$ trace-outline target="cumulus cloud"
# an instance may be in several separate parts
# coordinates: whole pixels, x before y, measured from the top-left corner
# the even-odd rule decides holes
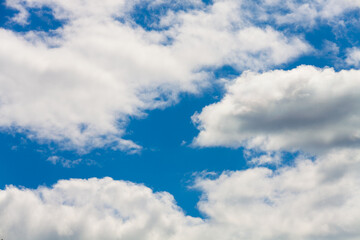
[[[169,1],[158,1],[151,3],[144,1],[89,1],[84,5],[81,0],[67,1],[27,0],[26,1],[8,0],[6,5],[20,10],[20,16],[15,17],[21,22],[27,22],[28,10],[34,8],[49,7],[55,18],[62,21],[63,26],[49,32],[30,31],[20,34],[7,29],[0,29],[0,37],[2,41],[0,48],[0,127],[16,129],[35,139],[55,141],[65,147],[86,150],[90,148],[107,146],[128,151],[135,151],[142,148],[136,144],[123,138],[129,117],[142,117],[146,110],[165,107],[177,101],[179,92],[196,93],[209,84],[211,76],[208,69],[220,67],[227,63],[240,71],[246,69],[265,69],[288,61],[308,51],[310,47],[300,38],[292,36],[286,36],[270,27],[260,28],[242,20],[234,2],[230,1],[219,1],[208,7],[198,1],[185,1],[185,10],[176,12],[170,9],[158,22],[164,27],[158,31],[147,30],[136,24],[132,16],[132,10],[136,4],[149,4],[154,8]],[[165,19],[175,24],[166,27]]]
[[[360,166],[359,151],[342,151],[340,152],[333,152],[314,161],[299,158],[294,167],[283,167],[275,171],[264,168],[256,168],[243,171],[225,172],[218,178],[214,180],[208,180],[200,179],[197,185],[204,193],[203,199],[199,203],[199,209],[205,213],[218,231],[229,235],[226,239],[265,239],[269,240],[282,239],[300,239],[305,240],[324,239],[357,239],[360,233],[360,207],[359,203],[360,197],[359,179],[358,171]]]
[[[320,154],[333,149],[352,148],[360,147],[360,100],[359,96],[360,86],[360,71],[354,70],[336,72],[331,68],[320,69],[310,66],[300,66],[291,70],[276,70],[263,73],[246,72],[233,82],[229,83],[227,87],[227,92],[220,102],[205,107],[202,112],[193,116],[193,120],[198,126],[200,133],[194,140],[194,144],[200,146],[213,146],[242,147],[267,151],[302,151],[314,154]]]
[[[198,224],[201,220],[185,216],[175,204],[172,196],[165,192],[153,193],[149,188],[128,182],[116,181],[109,178],[103,179],[77,180],[60,181],[51,188],[41,187],[37,190],[21,189],[10,187],[0,192],[0,232],[8,239],[29,239],[36,240],[75,239],[79,240],[106,239],[167,239],[184,227]]]
[[[82,180],[76,179],[60,181],[51,188],[41,187],[34,190],[9,186],[4,190],[0,190],[0,234],[7,239],[41,240],[72,239],[80,240],[103,239],[144,239],[159,240],[170,239],[174,240],[221,239],[228,240],[232,239],[263,240],[294,239],[304,240],[327,239],[356,240],[360,233],[360,179],[358,173],[360,169],[359,151],[342,151],[327,154],[315,161],[299,158],[293,167],[283,167],[275,171],[265,168],[257,168],[241,171],[225,172],[216,179],[198,178],[195,183],[195,187],[204,193],[198,204],[199,209],[207,217],[203,219],[186,216],[169,193],[163,192],[154,192],[145,186],[123,181],[116,181],[109,178]]]

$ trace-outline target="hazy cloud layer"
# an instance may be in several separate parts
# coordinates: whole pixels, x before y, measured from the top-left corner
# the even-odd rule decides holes
[[[48,33],[32,31],[21,34],[0,28],[1,47],[0,51],[0,126],[24,132],[33,138],[58,142],[66,147],[84,150],[95,147],[111,146],[125,150],[138,150],[140,146],[122,138],[129,116],[142,116],[144,111],[164,107],[177,101],[177,97],[180,92],[195,93],[209,84],[211,77],[208,69],[220,67],[227,63],[240,71],[246,69],[263,69],[286,62],[311,49],[301,38],[286,36],[270,27],[260,28],[248,23],[244,23],[236,9],[237,5],[231,1],[219,1],[210,6],[206,6],[198,1],[187,1],[181,4],[195,6],[187,10],[178,12],[171,11],[158,21],[165,29],[158,31],[147,31],[135,24],[130,14],[137,1],[90,1],[84,5],[82,1],[60,1],[32,0],[22,1],[8,0],[7,5],[21,10],[14,20],[23,23],[29,22],[27,10],[45,6],[53,10],[54,17],[63,21],[64,26]],[[149,4],[154,8],[162,1]],[[165,27],[170,20],[173,24]]]
[[[203,192],[203,196],[198,204],[199,208],[208,218],[203,219],[186,216],[176,204],[172,196],[165,192],[154,193],[147,187],[123,181],[115,181],[109,178],[101,179],[59,181],[56,185],[50,188],[41,187],[35,190],[17,188],[10,186],[0,192],[0,235],[6,239],[43,240],[70,239],[76,240],[115,239],[174,240],[221,239],[225,240],[236,239],[259,240],[300,239],[304,240],[327,239],[356,240],[360,233],[360,179],[358,174],[360,166],[359,152],[344,151],[325,155],[315,162],[302,158],[298,159],[294,167],[284,167],[274,171],[264,168],[256,168],[243,171],[225,172],[216,179],[199,178],[194,186]]]
[[[291,70],[278,70],[266,72],[262,74],[250,72],[246,72],[233,82],[229,83],[227,87],[227,92],[220,102],[205,107],[201,113],[193,116],[194,122],[198,124],[200,132],[193,142],[196,146],[220,146],[253,148],[268,151],[303,151],[313,154],[318,154],[334,149],[360,147],[360,99],[359,95],[360,87],[360,71],[354,70],[336,72],[331,68],[320,69],[310,66],[301,66]]]

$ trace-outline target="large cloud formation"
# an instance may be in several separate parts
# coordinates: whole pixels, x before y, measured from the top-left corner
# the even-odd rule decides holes
[[[331,239],[356,240],[360,234],[360,178],[358,174],[360,167],[359,151],[341,151],[327,154],[316,161],[298,159],[294,167],[283,167],[275,171],[265,168],[256,168],[242,171],[226,172],[214,179],[203,178],[199,177],[194,186],[204,193],[197,206],[207,218],[203,219],[186,216],[176,204],[172,196],[165,192],[155,193],[145,186],[123,181],[116,181],[109,178],[99,179],[60,181],[51,188],[41,187],[35,190],[20,188],[9,186],[0,192],[0,235],[6,239],[41,240],[71,239],[75,240],[110,239],[178,240],[217,239],[277,240],[281,239],[308,240]]]
[[[192,186],[203,193],[197,206],[205,218],[187,217],[169,193],[153,191],[143,185],[108,178],[83,180],[77,179],[61,180],[53,186],[30,189],[12,186],[0,191],[0,236],[6,239],[43,240],[69,239],[78,240],[112,239],[179,240],[217,239],[276,240],[316,240],[327,239],[356,240],[360,234],[360,152],[356,149],[360,142],[359,82],[360,74],[358,70],[335,71],[331,68],[321,69],[305,65],[291,70],[268,71],[270,67],[284,63],[311,49],[300,37],[286,36],[270,26],[257,26],[252,20],[285,24],[299,23],[304,14],[309,17],[302,22],[310,27],[316,19],[328,20],[360,5],[358,1],[295,1],[270,0],[258,1],[251,17],[247,11],[250,1],[218,0],[207,6],[200,1],[184,1],[180,11],[167,1],[89,1],[85,6],[81,0],[7,0],[7,5],[20,10],[13,20],[25,25],[29,20],[29,9],[45,7],[52,9],[54,17],[64,22],[62,27],[49,33],[32,31],[21,34],[0,28],[0,101],[0,126],[4,128],[12,127],[35,138],[55,141],[69,147],[80,149],[109,145],[126,150],[140,148],[134,143],[123,138],[129,116],[142,116],[146,110],[164,107],[176,101],[180,92],[196,93],[209,84],[209,69],[230,65],[240,71],[251,69],[227,85],[227,91],[222,101],[206,107],[193,117],[201,132],[193,143],[199,146],[218,146],[243,147],[271,152],[286,151],[303,151],[319,155],[314,161],[301,154],[290,166],[282,166],[274,170],[262,166],[245,170],[224,172],[218,177],[199,176]],[[174,7],[161,16],[149,29],[138,25],[132,16],[134,5],[147,3],[153,9],[164,4]],[[356,48],[349,50],[348,64],[357,66]],[[267,161],[278,161],[279,156],[268,154]],[[271,7],[282,6],[271,14],[263,10]],[[62,161],[55,156],[48,161]]]
[[[241,70],[246,69],[262,69],[283,63],[308,51],[310,47],[300,38],[286,36],[270,27],[260,28],[244,21],[236,10],[239,5],[231,1],[219,1],[207,7],[199,1],[184,2],[182,6],[185,10],[177,12],[170,6],[167,14],[161,15],[159,21],[155,22],[160,30],[147,30],[136,24],[132,16],[135,5],[145,5],[154,12],[161,2],[135,1],[89,1],[84,6],[83,1],[7,0],[6,5],[20,11],[12,20],[25,24],[29,21],[29,10],[45,7],[50,8],[54,17],[62,22],[63,26],[49,32],[29,31],[21,34],[5,29],[0,29],[1,44],[0,51],[0,127],[11,128],[24,132],[33,138],[54,141],[66,147],[83,150],[108,145],[125,150],[141,148],[133,142],[122,138],[125,133],[125,126],[129,118],[142,116],[146,110],[164,107],[176,101],[180,92],[194,93],[208,85],[212,77],[208,69],[220,67],[226,64]]]
[[[228,85],[226,94],[220,102],[205,107],[200,114],[194,115],[193,119],[198,125],[200,132],[193,143],[200,146],[220,146],[253,148],[268,151],[303,151],[313,154],[318,154],[335,149],[360,147],[360,99],[359,95],[360,87],[360,71],[354,70],[336,72],[331,68],[320,69],[310,66],[300,66],[295,69],[289,70],[276,70],[260,74],[251,72],[247,72],[233,82]]]

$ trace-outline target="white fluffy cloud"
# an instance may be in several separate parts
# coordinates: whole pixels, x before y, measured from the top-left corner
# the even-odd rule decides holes
[[[66,147],[84,149],[108,145],[125,150],[135,150],[141,148],[134,143],[122,138],[128,118],[143,115],[144,111],[166,106],[177,100],[178,92],[197,92],[209,83],[210,75],[203,69],[216,68],[228,63],[240,70],[247,69],[262,69],[285,62],[308,51],[310,47],[299,38],[285,36],[269,27],[262,29],[243,22],[233,10],[233,2],[218,2],[211,6],[205,7],[197,1],[187,1],[183,4],[199,6],[194,9],[166,15],[164,19],[174,21],[174,25],[160,31],[147,31],[134,23],[130,13],[136,1],[91,1],[84,5],[82,1],[57,1],[35,0],[20,1],[8,0],[7,4],[20,10],[21,16],[16,16],[18,21],[27,22],[27,9],[45,6],[51,8],[55,17],[64,21],[64,26],[50,33],[30,31],[24,34],[15,33],[10,30],[0,29],[1,44],[0,51],[0,126],[25,132],[32,138],[55,141]],[[118,17],[124,20],[117,21]]]
[[[13,187],[9,187],[5,190],[0,192],[0,232],[7,239],[41,240],[70,239],[84,240],[107,239],[167,239],[184,227],[198,224],[201,220],[185,216],[174,203],[173,197],[166,192],[154,193],[148,188],[128,182],[116,181],[109,178],[100,179],[60,181],[50,189],[42,187],[36,190],[20,189]]]
[[[320,69],[310,66],[301,66],[291,70],[278,70],[262,73],[246,72],[233,82],[228,84],[226,94],[220,102],[205,107],[200,114],[193,115],[193,119],[198,125],[200,132],[193,142],[199,146],[220,146],[253,148],[268,151],[303,151],[313,154],[318,154],[334,149],[360,147],[360,99],[359,95],[360,87],[360,71],[354,70],[336,72],[331,68]]]
[[[204,193],[203,199],[199,203],[199,208],[210,218],[211,226],[230,237],[222,238],[219,234],[217,239],[256,239],[260,240],[291,239],[297,240],[334,239],[357,239],[360,234],[360,190],[359,186],[360,180],[358,173],[360,166],[359,151],[334,152],[322,157],[314,162],[306,159],[298,159],[294,167],[284,167],[274,171],[264,168],[256,168],[243,171],[228,172],[224,173],[218,178],[214,180],[200,180],[197,185]]]
[[[215,179],[199,178],[194,185],[204,193],[198,204],[199,208],[207,217],[203,219],[186,216],[176,204],[172,196],[165,192],[155,193],[145,186],[122,181],[115,181],[109,178],[82,180],[62,180],[50,188],[43,187],[33,190],[10,186],[0,192],[0,235],[6,239],[43,240],[70,239],[79,240],[105,239],[184,240],[211,239],[268,240],[290,239],[299,240],[331,239],[356,240],[360,233],[360,179],[358,173],[360,169],[359,151],[343,151],[329,154],[313,162],[305,159],[298,159],[294,167],[284,167],[274,171],[264,168],[256,168],[243,171],[227,172]]]

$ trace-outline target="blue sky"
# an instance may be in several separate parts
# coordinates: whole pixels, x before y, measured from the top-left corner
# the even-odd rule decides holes
[[[1,180],[2,188],[10,184],[32,188],[36,188],[40,185],[50,186],[60,179],[101,177],[110,176],[115,179],[124,180],[145,184],[156,191],[167,191],[172,193],[181,207],[191,215],[199,215],[196,204],[200,195],[199,191],[188,189],[193,179],[193,173],[207,171],[220,173],[225,170],[234,170],[243,169],[247,167],[241,150],[230,149],[221,147],[200,149],[187,146],[197,131],[190,119],[194,111],[200,111],[202,106],[213,101],[212,96],[200,97],[187,96],[179,104],[163,110],[156,110],[150,113],[146,118],[133,120],[128,127],[130,136],[145,148],[139,153],[131,154],[105,149],[96,149],[87,154],[78,154],[72,151],[62,151],[58,149],[51,148],[46,144],[42,144],[29,140],[23,134],[1,134],[2,155],[6,156],[1,162]],[[54,154],[71,160],[84,159],[84,163],[68,168],[58,165],[54,165],[46,159]],[[187,145],[181,145],[182,141],[187,141]],[[86,161],[90,161],[88,166]]]
[[[357,239],[360,234],[359,148],[360,144],[360,82],[359,1],[309,0],[209,1],[191,0],[187,1],[109,0],[105,1],[17,0],[2,0],[0,7],[0,175],[0,236],[6,239],[170,239]]]

